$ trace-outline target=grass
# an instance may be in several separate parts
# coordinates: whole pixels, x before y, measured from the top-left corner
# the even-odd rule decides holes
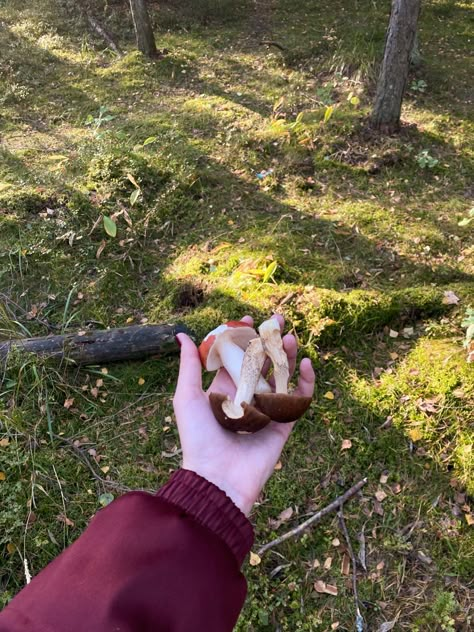
[[[368,572],[357,572],[364,617],[372,630],[393,619],[400,630],[468,630],[472,621],[474,539],[472,535],[474,379],[463,348],[462,314],[474,303],[472,225],[458,226],[472,205],[473,125],[470,96],[472,11],[467,3],[431,1],[424,6],[420,29],[423,62],[411,79],[427,83],[424,92],[409,90],[403,109],[404,126],[399,137],[381,138],[368,134],[363,122],[369,113],[389,8],[366,0],[358,3],[265,2],[234,5],[192,2],[186,9],[167,3],[157,13],[157,45],[169,52],[153,64],[136,53],[126,6],[95,9],[127,54],[117,59],[90,33],[70,1],[19,3],[0,3],[0,133],[0,328],[2,337],[48,334],[45,322],[60,329],[121,326],[129,323],[183,321],[200,337],[223,320],[251,314],[258,319],[280,310],[317,368],[317,394],[310,412],[298,425],[253,515],[258,542],[266,542],[330,501],[359,478],[369,476],[363,496],[347,505],[346,518],[355,549],[365,533]],[[127,488],[156,489],[181,462],[171,403],[177,371],[176,358],[77,370],[28,357],[10,357],[0,389],[0,572],[1,602],[6,603],[24,584],[24,559],[34,574],[78,536],[101,505]],[[250,593],[237,630],[353,630],[355,617],[350,582],[341,570],[344,549],[336,518],[328,518],[309,533],[265,555],[260,565],[246,568]],[[337,597],[316,593],[313,585],[319,578],[338,587]],[[117,238],[106,235],[103,216],[115,217]],[[424,169],[418,157],[426,150],[438,163]],[[277,527],[274,519],[290,506],[293,516]],[[443,304],[445,291],[455,292],[459,305]],[[266,38],[279,42],[285,50],[259,45]],[[132,206],[133,181],[141,193]]]

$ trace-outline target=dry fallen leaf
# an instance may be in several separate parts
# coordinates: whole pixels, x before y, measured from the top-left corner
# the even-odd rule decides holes
[[[324,394],[324,398],[328,399],[329,400],[334,400],[335,398],[335,396],[333,392],[332,391],[328,391]]]
[[[468,513],[464,515],[466,516],[465,517],[466,521],[469,526],[473,526],[474,524],[474,517],[472,514]]]
[[[342,442],[341,446],[341,450],[347,450],[351,448],[352,447],[352,443],[350,439],[344,439]]]
[[[105,466],[101,468],[100,468],[103,473],[106,474],[109,472],[110,468],[109,466]]]
[[[0,447],[7,447],[9,444],[9,439],[7,438],[5,438],[0,440]]]
[[[382,484],[386,484],[388,480],[389,476],[389,474],[384,472],[384,473],[381,474],[379,481]]]
[[[69,398],[67,399],[66,399],[63,405],[65,409],[66,408],[68,410],[71,408],[74,403],[74,398]]]
[[[383,561],[379,562],[376,566],[376,569],[380,571],[381,569],[382,571],[385,566],[385,562]]]
[[[57,516],[57,520],[60,522],[62,522],[66,525],[72,527],[76,526],[75,525],[75,523],[71,520],[64,514],[63,515],[62,513]]]
[[[6,480],[6,474],[2,471],[0,471],[0,481],[2,481]]]
[[[400,335],[399,334],[397,331],[390,329],[389,334],[390,337],[392,338],[396,338]]]
[[[333,547],[338,547],[340,544],[340,540],[338,538],[334,538],[331,543]]]
[[[387,494],[382,490],[377,490],[377,492],[375,494],[375,498],[376,498],[378,502],[383,502],[383,501],[387,496]]]
[[[345,553],[344,553],[341,564],[341,574],[348,576],[350,572],[350,557]]]
[[[104,384],[104,380],[100,378],[96,380],[96,386],[97,388],[101,388],[103,385]]]
[[[145,384],[145,379],[142,377],[141,376],[138,380],[138,383],[141,387],[141,385]]]
[[[313,562],[312,566],[313,568],[317,568],[320,567],[320,563],[318,559],[315,559]]]
[[[293,513],[293,508],[290,506],[281,512],[278,517],[278,520],[282,523],[287,521],[292,517]]]
[[[101,372],[103,375],[107,375],[108,373],[108,369],[106,367],[102,367],[104,368],[101,368]]]
[[[16,548],[15,544],[14,544],[10,542],[10,543],[7,544],[7,552],[11,555],[16,552]]]
[[[282,463],[280,460],[275,464],[274,469],[276,471],[278,471],[282,469]]]
[[[324,563],[323,567],[325,570],[329,570],[331,568],[332,564],[332,557],[327,557]]]
[[[90,391],[91,395],[95,398],[97,398],[99,393],[98,389],[95,387],[93,388],[91,388]]]
[[[392,352],[391,351],[390,356],[392,360],[396,360],[399,356],[398,353],[394,352]]]
[[[332,630],[336,630],[339,627],[340,623],[341,622],[337,621],[331,624],[331,628]]]
[[[338,590],[336,586],[328,584],[321,580],[317,580],[314,584],[315,591],[319,593],[321,593],[328,594],[333,596],[337,596],[338,592]]]
[[[251,566],[258,566],[261,562],[261,560],[260,556],[255,553],[251,552],[250,554],[250,558],[249,563]]]
[[[453,292],[448,290],[444,292],[444,297],[443,295],[442,303],[446,305],[456,305],[460,302],[460,298]]]
[[[394,494],[398,494],[400,493],[402,488],[401,487],[400,483],[394,483],[391,487],[392,491]]]

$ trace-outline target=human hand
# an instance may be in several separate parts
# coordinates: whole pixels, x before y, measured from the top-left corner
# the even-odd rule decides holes
[[[236,388],[226,369],[220,369],[207,392],[202,390],[202,367],[197,347],[187,335],[179,333],[177,337],[181,346],[180,368],[177,387],[173,401],[183,453],[183,468],[194,471],[224,491],[245,514],[249,514],[264,485],[271,475],[295,423],[280,424],[273,421],[262,430],[254,434],[237,434],[224,429],[217,422],[212,412],[208,396],[211,391],[226,394],[233,399]],[[296,394],[307,397],[313,396],[315,377],[310,360],[306,358],[300,363],[300,374]],[[283,339],[283,345],[288,358],[291,376],[295,371],[297,348],[296,341],[293,335],[285,335]],[[284,326],[283,316],[276,315],[282,331]],[[253,320],[247,316],[241,319],[252,326]]]

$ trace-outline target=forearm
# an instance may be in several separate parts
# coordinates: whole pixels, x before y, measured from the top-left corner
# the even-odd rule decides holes
[[[127,494],[99,512],[83,535],[44,570],[18,595],[0,615],[0,632],[23,632],[37,630],[43,632],[106,632],[119,629],[123,632],[160,632],[184,632],[201,629],[210,632],[224,632],[233,628],[245,598],[246,584],[239,568],[251,545],[253,536],[250,524],[224,493],[194,473],[181,470],[155,496],[141,492]]]

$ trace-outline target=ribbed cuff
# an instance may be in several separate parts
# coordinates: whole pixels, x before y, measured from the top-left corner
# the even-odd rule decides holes
[[[220,538],[229,547],[236,558],[240,567],[245,557],[249,552],[254,540],[253,528],[247,518],[226,494],[215,485],[194,472],[189,470],[181,469],[174,473],[168,482],[157,492],[157,496],[179,507],[191,516],[200,524],[208,528]]]

